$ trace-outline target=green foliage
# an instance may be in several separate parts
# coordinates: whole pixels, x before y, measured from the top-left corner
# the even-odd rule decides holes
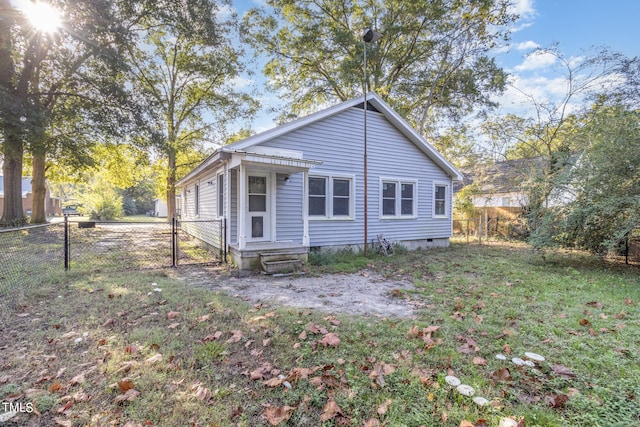
[[[196,347],[195,352],[195,357],[198,362],[203,365],[209,365],[213,363],[218,362],[224,359],[225,353],[225,345],[215,341],[210,341]]]
[[[108,182],[103,175],[99,174],[94,178],[89,192],[82,194],[79,199],[81,204],[80,211],[88,215],[93,219],[102,220],[112,220],[120,217],[124,215],[122,196],[120,196],[117,188]]]
[[[614,107],[595,107],[588,118],[588,123],[582,131],[589,144],[581,154],[574,167],[565,174],[555,174],[549,184],[558,192],[564,192],[575,195],[567,203],[550,207],[544,207],[532,212],[535,217],[531,243],[537,247],[560,245],[582,248],[599,253],[617,248],[630,234],[640,227],[640,173],[637,168],[640,163],[640,116],[638,111],[629,111],[620,106]]]
[[[312,1],[269,0],[267,8],[250,10],[244,17],[243,36],[261,54],[266,53],[270,59],[264,70],[273,89],[282,93],[288,101],[285,119],[316,110],[317,106],[351,98],[363,92],[363,49],[367,49],[367,90],[374,90],[424,134],[438,115],[458,117],[476,107],[491,105],[490,95],[505,88],[506,75],[487,54],[508,36],[507,26],[516,19],[507,12],[507,3],[502,1],[486,1],[426,2],[422,0],[377,0],[366,2],[335,0],[320,3]],[[362,34],[370,26],[384,35],[375,45],[363,45]]]

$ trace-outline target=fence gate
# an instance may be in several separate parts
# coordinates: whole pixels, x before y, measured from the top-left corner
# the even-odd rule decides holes
[[[118,270],[163,268],[181,265],[217,263],[222,261],[226,258],[220,255],[225,253],[216,243],[224,240],[223,220],[184,222],[176,220],[159,222],[143,221],[138,222],[78,221],[65,218],[64,261],[65,269],[98,270]]]

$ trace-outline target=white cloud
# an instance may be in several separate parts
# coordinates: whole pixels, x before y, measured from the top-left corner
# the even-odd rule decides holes
[[[511,0],[509,7],[509,12],[519,15],[520,19],[530,19],[534,17],[537,13],[535,9],[533,0]]]
[[[229,5],[224,5],[220,7],[219,8],[215,13],[216,18],[224,21],[225,20],[230,19],[233,15],[237,13],[237,11],[233,6]]]
[[[525,50],[531,50],[540,47],[536,42],[532,41],[525,41],[527,42],[522,42],[515,45],[516,50],[522,51]]]
[[[518,72],[529,71],[538,69],[547,68],[555,64],[558,59],[557,56],[547,52],[534,52],[534,53],[527,55],[523,63],[513,68]]]
[[[239,76],[229,81],[230,85],[235,89],[243,89],[249,87],[254,84],[254,81],[250,79],[243,77]]]

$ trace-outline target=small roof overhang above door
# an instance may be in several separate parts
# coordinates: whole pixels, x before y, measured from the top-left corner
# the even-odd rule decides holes
[[[228,151],[231,155],[231,159],[229,164],[230,168],[234,168],[242,164],[260,169],[282,173],[296,173],[311,169],[323,163],[320,161],[303,159],[302,152],[290,150],[274,149],[267,147],[252,147],[251,151],[238,150]]]

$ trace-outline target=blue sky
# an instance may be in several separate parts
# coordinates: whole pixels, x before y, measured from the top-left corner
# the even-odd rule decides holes
[[[557,43],[560,51],[569,59],[582,56],[595,46],[607,46],[630,57],[640,56],[640,0],[512,0],[512,10],[519,14],[520,18],[512,32],[510,44],[493,52],[497,62],[512,75],[514,84],[526,91],[533,93],[540,98],[558,92],[558,74],[551,57],[526,55],[538,47],[545,48]],[[274,126],[274,116],[267,113],[265,109],[252,123],[253,130],[259,132]],[[256,75],[251,78],[254,84],[263,95],[263,103],[277,103],[277,97],[265,91],[261,69],[256,69]],[[249,8],[262,4],[262,0],[234,0],[234,8],[241,14]],[[506,108],[518,102],[517,94],[511,89],[500,100],[505,103]]]

